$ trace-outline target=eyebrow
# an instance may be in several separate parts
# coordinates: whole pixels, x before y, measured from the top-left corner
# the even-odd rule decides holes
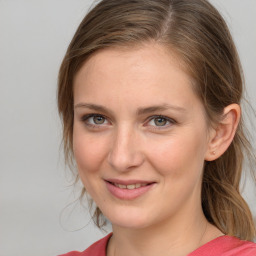
[[[182,107],[169,104],[164,104],[160,105],[157,105],[143,108],[139,108],[137,111],[137,114],[140,115],[146,114],[159,111],[163,111],[171,109],[172,110],[182,112],[186,112],[185,108],[182,108]]]
[[[142,115],[154,112],[161,111],[169,110],[169,109],[180,112],[186,112],[186,109],[179,106],[177,106],[169,104],[161,104],[163,105],[158,105],[146,107],[138,108],[136,112],[138,116],[139,115]],[[102,112],[109,113],[113,114],[113,112],[109,109],[101,105],[86,103],[79,103],[75,105],[74,108],[86,108],[97,111]]]
[[[95,111],[111,113],[113,114],[113,112],[109,109],[103,106],[94,104],[86,103],[79,103],[75,105],[74,108],[87,108]]]

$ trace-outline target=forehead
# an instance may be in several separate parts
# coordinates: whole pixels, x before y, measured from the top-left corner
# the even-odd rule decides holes
[[[85,62],[82,67],[75,76],[75,80],[78,75],[87,70],[90,74],[96,66],[97,72],[103,69],[107,72],[108,71],[116,71],[113,69],[115,62],[122,62],[123,65],[117,65],[118,69],[127,68],[127,64],[131,68],[138,68],[143,66],[148,69],[152,68],[156,69],[156,66],[162,67],[158,64],[166,65],[167,64],[172,65],[172,69],[176,68],[181,70],[188,74],[187,70],[186,65],[182,59],[175,52],[175,51],[161,44],[156,43],[153,42],[143,43],[137,45],[121,46],[115,46],[108,48],[101,49],[93,53]],[[154,60],[158,65],[150,65]]]
[[[95,101],[99,100],[104,102],[121,99],[120,104],[131,99],[139,101],[149,105],[150,101],[159,101],[164,104],[171,100],[171,103],[187,104],[197,99],[192,87],[191,78],[186,71],[180,58],[175,53],[160,45],[156,44],[149,44],[136,47],[120,48],[110,48],[98,51],[91,56],[84,64],[75,76],[74,83],[74,95],[75,101],[84,100]]]

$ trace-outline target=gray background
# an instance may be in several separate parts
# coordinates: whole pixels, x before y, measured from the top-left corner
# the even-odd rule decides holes
[[[61,127],[56,109],[56,86],[58,69],[66,49],[78,25],[91,4],[93,0],[0,0],[0,169],[0,256],[47,256],[60,254],[74,249],[83,250],[91,243],[105,234],[97,230],[90,221],[90,215],[76,203],[72,204],[62,211],[68,204],[76,199],[77,195],[69,185],[70,176],[63,163],[63,158],[60,152],[60,133]],[[213,4],[222,12],[230,27],[239,51],[244,69],[248,91],[255,108],[256,92],[255,62],[256,58],[256,0],[213,0]],[[251,184],[247,183],[244,194],[252,209],[256,216],[255,190]]]

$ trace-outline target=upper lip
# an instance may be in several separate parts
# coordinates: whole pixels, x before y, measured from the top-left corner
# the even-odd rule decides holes
[[[105,179],[105,181],[112,183],[120,184],[121,185],[125,185],[140,184],[148,184],[155,183],[154,181],[142,180],[132,179],[128,180],[114,179]]]

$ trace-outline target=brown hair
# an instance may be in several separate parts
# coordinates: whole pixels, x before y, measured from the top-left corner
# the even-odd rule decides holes
[[[63,122],[63,136],[65,156],[68,163],[72,164],[73,156],[72,145],[73,123],[73,79],[80,68],[88,58],[97,50],[115,46],[132,46],[151,41],[161,44],[175,51],[186,64],[187,69],[193,79],[195,90],[204,104],[207,117],[211,124],[216,123],[227,105],[234,103],[241,104],[243,89],[243,79],[241,67],[238,55],[227,25],[217,10],[207,0],[103,0],[92,9],[83,20],[77,30],[69,46],[59,71],[58,92],[58,104],[59,112]],[[250,210],[240,193],[239,186],[244,156],[252,155],[252,149],[245,135],[243,121],[241,120],[232,143],[225,153],[215,161],[205,163],[202,190],[202,205],[206,218],[224,233],[229,235],[233,235],[246,240],[252,240],[255,235],[255,227]],[[94,216],[99,227],[102,215],[97,207]]]

